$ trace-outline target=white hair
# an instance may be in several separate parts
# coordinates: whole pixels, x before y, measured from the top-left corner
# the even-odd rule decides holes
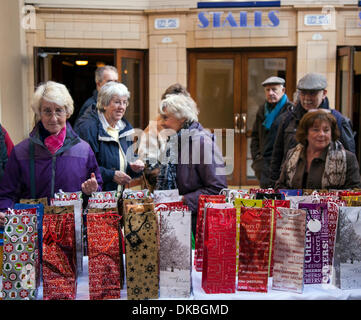
[[[165,114],[164,108],[166,108],[168,112],[175,116],[177,119],[181,119],[185,118],[188,121],[198,121],[198,117],[199,111],[195,102],[190,96],[186,96],[182,94],[168,94],[161,102],[159,108],[160,114]]]
[[[36,121],[40,120],[41,107],[43,99],[49,102],[54,103],[60,106],[65,108],[68,119],[72,114],[74,110],[74,103],[72,98],[70,94],[65,85],[52,81],[48,81],[38,86],[34,94],[33,98],[33,102],[31,106],[35,114]]]
[[[97,103],[97,107],[99,111],[104,112],[105,112],[104,107],[109,105],[111,100],[114,96],[124,97],[125,96],[128,100],[130,97],[130,93],[127,88],[124,84],[112,81],[109,82],[102,86],[98,94]]]

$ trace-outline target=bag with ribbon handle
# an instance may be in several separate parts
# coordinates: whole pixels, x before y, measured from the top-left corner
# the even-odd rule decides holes
[[[272,289],[299,293],[303,293],[304,256],[305,232],[306,210],[279,207],[278,210],[279,215],[276,222],[276,232],[274,244],[274,263],[273,270]]]
[[[43,230],[43,300],[74,300],[76,297],[77,283],[77,267],[76,252],[75,231],[74,206],[49,206],[44,208]]]
[[[242,291],[267,292],[268,288],[268,273],[270,246],[271,234],[271,208],[257,208],[241,207],[240,229],[239,258],[238,279],[237,290]]]
[[[326,284],[330,282],[331,266],[331,262],[329,258],[328,210],[326,203],[299,203],[299,209],[306,210],[306,229],[305,252],[304,283],[305,284]]]
[[[191,261],[192,257],[191,238],[191,210],[180,202],[168,202],[155,205],[155,210],[159,216],[160,220],[160,235],[159,264],[160,273],[159,276],[159,294],[160,298],[190,298],[192,279],[191,277],[192,267]]]
[[[4,243],[3,254],[4,259],[2,272],[3,280],[2,296],[4,300],[33,300],[37,299],[40,282],[38,251],[37,216],[37,212],[36,208],[28,208],[26,209],[8,209],[5,216],[5,221],[3,239]]]
[[[230,203],[222,204],[207,203],[204,220],[204,244],[203,259],[202,282],[202,287],[205,292],[209,294],[226,293],[235,293],[236,285],[236,208]]]
[[[124,282],[124,272],[121,229],[120,228],[120,217],[116,209],[112,209],[106,208],[102,209],[96,208],[89,208],[87,215],[88,254],[89,278],[89,296],[91,300],[121,299],[121,292]]]
[[[124,211],[124,227],[126,262],[126,266],[127,296],[128,300],[158,299],[159,283],[159,235],[158,216],[155,211],[153,202],[145,204],[127,204]]]

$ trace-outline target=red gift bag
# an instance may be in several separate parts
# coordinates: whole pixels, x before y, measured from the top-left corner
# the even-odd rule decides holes
[[[92,300],[119,299],[124,277],[122,246],[122,237],[120,229],[120,217],[117,212],[109,209],[89,209],[87,216],[88,249],[89,281],[89,293],[91,301]]]
[[[75,230],[74,214],[71,207],[44,207],[43,230],[43,300],[71,300],[76,298],[77,281]]]
[[[202,287],[205,292],[210,294],[221,293],[235,293],[236,281],[236,209],[227,207],[221,208],[219,204],[215,209],[211,207],[206,210],[204,234],[203,268],[202,275]]]
[[[241,207],[240,231],[239,254],[238,283],[237,290],[244,291],[267,292],[268,276],[269,253],[271,234],[271,208],[253,208]]]
[[[200,195],[198,199],[198,205],[197,220],[195,240],[194,262],[195,268],[198,272],[202,271],[203,259],[203,249],[204,227],[204,209],[206,203],[225,203],[225,195]]]
[[[269,271],[268,276],[271,277],[273,276],[274,256],[274,245],[276,233],[276,220],[279,213],[277,209],[278,207],[290,208],[290,200],[279,200],[265,199],[267,200],[263,200],[263,207],[272,209],[271,214],[272,212],[271,221],[271,238],[270,242]]]

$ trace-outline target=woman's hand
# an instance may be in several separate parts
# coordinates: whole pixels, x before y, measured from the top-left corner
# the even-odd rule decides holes
[[[121,171],[117,170],[114,175],[113,180],[115,182],[119,185],[123,185],[127,184],[131,181],[131,177],[125,173]]]
[[[136,162],[129,163],[130,166],[133,171],[139,173],[137,172],[143,171],[145,166],[143,162],[144,161],[142,161],[138,159],[138,160],[134,161]]]
[[[5,222],[5,214],[2,212],[0,212],[0,227],[3,227]]]
[[[87,195],[91,195],[92,192],[96,192],[98,188],[98,184],[94,173],[91,173],[91,175],[90,179],[86,180],[81,186],[82,192],[86,194]]]

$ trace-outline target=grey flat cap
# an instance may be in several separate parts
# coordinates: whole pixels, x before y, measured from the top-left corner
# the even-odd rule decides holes
[[[274,76],[272,76],[266,79],[266,80],[262,82],[262,86],[273,84],[282,84],[282,86],[285,82],[286,81],[282,78]]]
[[[298,81],[297,88],[297,89],[302,90],[322,90],[326,88],[327,86],[327,80],[325,76],[321,74],[315,73],[308,73]]]

